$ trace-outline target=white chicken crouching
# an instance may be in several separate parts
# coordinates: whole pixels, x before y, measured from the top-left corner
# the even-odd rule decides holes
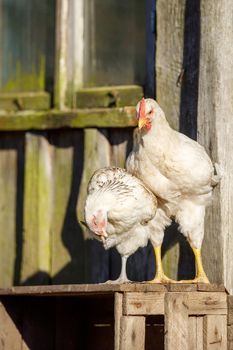
[[[113,282],[118,283],[128,282],[126,271],[126,264],[128,257],[134,253],[139,247],[143,247],[147,245],[149,239],[155,242],[158,240],[159,244],[163,235],[163,230],[170,222],[161,210],[157,213],[157,202],[156,198],[145,186],[140,180],[120,168],[103,168],[95,172],[90,181],[88,187],[88,192],[85,207],[85,220],[93,236],[97,239],[102,240],[105,250],[115,246],[122,258],[122,266],[119,278]],[[158,226],[154,221],[158,220]]]
[[[196,277],[192,282],[209,282],[202,265],[201,254],[201,249],[204,233],[204,227],[205,207],[210,201],[212,194],[213,186],[219,182],[221,177],[219,174],[215,175],[213,165],[209,157],[202,146],[195,141],[180,133],[172,129],[169,125],[162,110],[154,99],[142,99],[138,104],[136,108],[137,112],[139,132],[138,139],[131,153],[128,158],[126,167],[128,171],[142,180],[145,184],[158,198],[162,199],[161,206],[165,211],[169,217],[173,217],[179,225],[181,231],[188,240],[194,253],[196,261]]]

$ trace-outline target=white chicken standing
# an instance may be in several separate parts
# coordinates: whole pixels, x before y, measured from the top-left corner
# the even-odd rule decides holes
[[[139,134],[138,140],[128,158],[126,167],[128,171],[142,180],[145,184],[161,201],[160,207],[167,213],[168,217],[173,218],[179,225],[180,230],[189,242],[195,256],[196,266],[196,278],[191,282],[209,282],[203,268],[201,256],[201,249],[204,233],[204,227],[205,207],[210,201],[212,194],[213,187],[220,181],[221,177],[217,163],[215,166],[217,173],[215,176],[213,164],[202,146],[195,141],[180,133],[172,129],[169,125],[161,108],[155,100],[143,98],[136,107],[138,120]],[[160,234],[161,241],[155,250],[155,255],[160,255],[160,251],[163,238]],[[163,281],[164,275],[155,276]]]
[[[85,205],[85,221],[94,238],[102,241],[105,249],[115,246],[122,258],[122,266],[120,276],[114,283],[123,283],[128,281],[126,270],[126,265],[128,257],[134,253],[139,247],[143,247],[147,245],[149,238],[153,244],[157,246],[161,239],[159,236],[166,226],[170,224],[170,219],[166,217],[162,210],[157,210],[157,201],[155,196],[145,186],[142,181],[128,173],[123,169],[115,167],[109,167],[97,170],[93,175],[89,183],[87,191],[87,197]],[[158,265],[156,274],[160,273],[161,265]]]

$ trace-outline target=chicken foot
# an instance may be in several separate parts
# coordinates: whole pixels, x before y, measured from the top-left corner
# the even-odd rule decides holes
[[[106,283],[113,284],[130,283],[132,283],[132,281],[128,279],[126,269],[126,267],[128,256],[121,256],[122,263],[121,270],[119,277],[115,280],[110,280],[106,281]]]
[[[156,264],[156,274],[154,279],[147,282],[152,283],[175,283],[177,282],[171,279],[166,276],[163,270],[162,264],[161,253],[161,245],[154,247],[155,256]]]
[[[196,277],[192,280],[182,280],[177,282],[182,283],[210,283],[208,277],[207,277],[203,267],[201,253],[201,249],[197,248],[196,248],[191,245],[195,258],[196,268]]]

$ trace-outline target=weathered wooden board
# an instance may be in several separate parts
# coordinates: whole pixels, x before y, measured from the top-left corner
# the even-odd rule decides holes
[[[164,313],[164,301],[165,293],[161,292],[157,292],[155,296],[155,294],[151,292],[146,292],[148,293],[125,293],[123,303],[123,311],[125,315],[163,315]]]
[[[205,317],[204,315],[203,334],[203,349],[206,350],[227,350],[227,320],[226,316],[220,315],[206,315]]]
[[[9,315],[5,307],[1,302],[0,305],[0,348],[3,350],[22,350],[23,343],[22,334],[18,328],[16,323]]]
[[[200,317],[194,316],[189,316],[188,322],[189,324],[189,350],[203,350],[203,316],[198,316]]]
[[[188,314],[187,310],[186,303],[187,294],[183,293],[167,293],[165,296],[165,302],[164,306],[165,310],[165,350],[170,350],[174,349],[181,350],[189,350],[188,327]]]
[[[205,238],[203,246],[203,258],[207,274],[212,282],[224,283],[231,294],[233,290],[233,263],[232,259],[233,235],[233,219],[232,215],[233,209],[233,203],[231,199],[233,194],[233,173],[231,156],[233,147],[233,137],[232,139],[233,127],[232,119],[233,111],[233,61],[231,58],[233,54],[232,38],[233,32],[233,20],[232,22],[233,10],[231,0],[224,0],[220,2],[208,0],[201,2],[201,26],[199,88],[198,111],[198,139],[202,145],[204,145],[214,162],[218,162],[222,168],[223,174],[221,182],[214,191],[214,196],[211,206],[207,210],[205,230]]]
[[[199,1],[195,1],[175,0],[171,1],[163,0],[157,0],[156,5],[156,56],[155,65],[156,79],[155,83],[156,87],[156,99],[163,109],[169,122],[172,127],[194,138],[196,137],[197,99],[198,93],[199,27]],[[176,279],[188,279],[193,278],[194,270],[194,261],[192,253],[182,235],[177,234],[177,226],[174,225],[167,230],[165,237],[163,248],[163,261],[165,273],[170,277]]]
[[[25,134],[25,168],[23,221],[22,254],[21,282],[26,284],[45,283],[49,283],[50,263],[51,256],[50,247],[50,232],[51,210],[51,187],[52,183],[51,172],[51,161],[48,141],[45,134],[35,133]]]
[[[120,350],[120,336],[121,322],[121,318],[123,315],[123,294],[121,293],[115,293],[114,298],[114,350]]]
[[[48,93],[44,92],[19,92],[17,93],[0,93],[0,110],[10,111],[27,110],[45,110],[49,109],[50,105],[50,97]]]
[[[19,282],[19,272],[21,264],[21,252],[22,214],[23,189],[24,163],[24,145],[23,134],[12,135],[8,133],[4,134],[1,133],[0,138],[0,190],[1,194],[0,217],[0,225],[1,229],[0,240],[0,285],[6,287]]]
[[[145,317],[141,316],[122,316],[121,319],[120,341],[120,350],[126,350],[124,349],[133,350],[144,350],[145,338]]]
[[[50,271],[52,278],[52,283],[58,284],[65,280],[68,283],[81,282],[85,281],[85,270],[84,266],[85,260],[85,255],[84,242],[81,229],[76,216],[76,205],[80,188],[80,183],[83,167],[83,131],[77,130],[72,132],[68,131],[64,132],[58,131],[49,135],[49,139],[52,149],[52,175],[53,181],[52,198],[53,204],[51,226],[51,267]]]
[[[143,91],[141,86],[133,85],[124,85],[120,86],[99,87],[91,88],[86,88],[78,89],[76,95],[76,106],[79,108],[93,108],[104,107],[108,108],[114,107],[135,106],[138,102],[143,96]]]
[[[67,128],[84,128],[93,127],[116,128],[135,127],[137,123],[135,116],[135,107],[125,107],[123,108],[115,108],[109,109],[105,108],[93,109],[85,109],[61,111],[56,110],[42,111],[30,111],[12,112],[0,111],[0,131],[6,131],[31,130],[31,129],[40,130]]]

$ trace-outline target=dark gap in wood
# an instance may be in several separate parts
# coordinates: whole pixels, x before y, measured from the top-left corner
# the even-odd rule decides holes
[[[164,316],[160,315],[156,316],[150,316],[146,317],[146,324],[145,345],[145,350],[155,350],[153,349],[159,350],[163,350],[164,348]]]

